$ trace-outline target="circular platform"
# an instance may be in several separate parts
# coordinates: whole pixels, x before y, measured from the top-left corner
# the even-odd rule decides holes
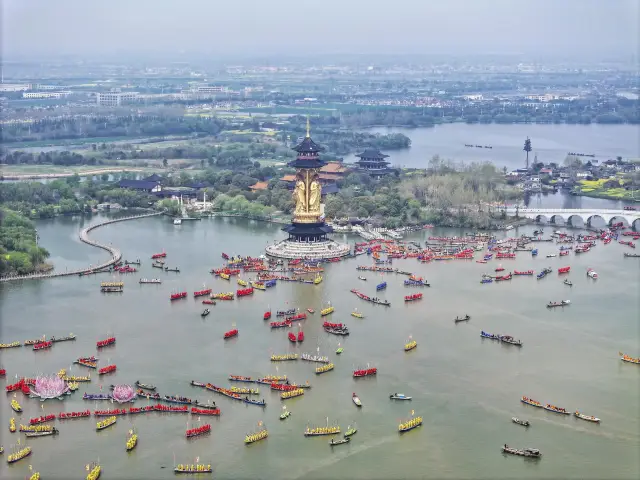
[[[288,239],[266,247],[266,254],[271,257],[287,259],[326,259],[347,256],[350,252],[350,248],[348,245],[339,243],[332,240],[326,240],[311,242],[300,242],[292,241]]]

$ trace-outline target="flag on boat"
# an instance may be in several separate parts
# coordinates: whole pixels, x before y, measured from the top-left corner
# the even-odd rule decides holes
[[[412,417],[414,415],[415,413],[415,412],[413,409],[411,412]]]

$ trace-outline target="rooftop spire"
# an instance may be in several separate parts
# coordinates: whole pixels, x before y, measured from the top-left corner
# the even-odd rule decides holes
[[[306,138],[310,138],[310,126],[309,115],[307,115],[306,128]]]

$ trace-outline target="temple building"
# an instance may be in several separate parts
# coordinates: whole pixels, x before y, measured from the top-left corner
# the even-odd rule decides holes
[[[390,156],[380,152],[377,148],[366,148],[363,152],[355,155],[361,159],[356,161],[357,169],[358,171],[367,173],[374,177],[379,178],[388,174],[394,173],[393,169],[388,167],[390,163],[385,159]]]
[[[319,170],[327,164],[318,155],[325,149],[313,141],[310,136],[309,125],[307,121],[307,135],[300,143],[293,148],[297,153],[296,159],[287,165],[296,169],[295,184],[292,194],[295,206],[292,223],[281,229],[289,235],[287,239],[267,247],[266,252],[269,256],[292,259],[300,258],[313,259],[319,259],[340,257],[348,254],[350,250],[348,245],[340,244],[328,238],[327,235],[333,232],[332,228],[325,223],[322,202],[322,186],[319,175]]]

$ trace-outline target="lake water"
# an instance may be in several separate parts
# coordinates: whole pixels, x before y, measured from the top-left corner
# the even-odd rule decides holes
[[[82,402],[82,391],[95,392],[112,384],[140,381],[157,385],[160,394],[183,395],[203,401],[214,399],[222,411],[221,417],[211,419],[212,434],[187,442],[183,431],[198,421],[183,414],[122,417],[115,426],[97,434],[94,418],[57,422],[59,436],[30,440],[33,456],[12,466],[0,463],[1,478],[23,479],[30,464],[46,478],[83,478],[85,464],[100,459],[105,479],[173,478],[172,463],[201,461],[215,466],[214,478],[350,479],[405,478],[536,478],[617,479],[638,478],[640,438],[640,367],[619,361],[618,350],[638,357],[638,295],[640,284],[638,259],[623,257],[624,245],[600,245],[585,255],[546,259],[544,255],[558,249],[553,243],[539,243],[540,257],[518,252],[518,258],[502,262],[509,271],[572,265],[573,288],[563,285],[556,272],[543,280],[518,276],[510,282],[480,285],[480,276],[498,265],[462,261],[421,264],[414,259],[394,261],[394,266],[427,277],[432,285],[421,301],[405,304],[404,276],[367,273],[368,282],[358,281],[357,264],[371,265],[371,259],[360,257],[328,266],[320,286],[280,283],[272,289],[230,302],[219,302],[205,320],[200,317],[203,306],[192,298],[170,303],[171,292],[199,290],[205,284],[218,292],[235,290],[237,285],[209,275],[209,269],[221,265],[221,252],[258,256],[266,244],[283,235],[277,226],[239,219],[208,219],[175,227],[165,218],[150,218],[106,226],[92,233],[93,238],[119,246],[127,259],[142,258],[140,273],[124,277],[124,294],[101,295],[98,284],[110,276],[78,277],[0,285],[1,343],[75,332],[77,341],[57,344],[50,351],[34,352],[26,347],[1,351],[0,363],[8,371],[7,384],[17,375],[53,374],[63,367],[80,376],[88,369],[70,366],[74,358],[96,354],[95,342],[111,333],[117,336],[117,345],[99,352],[101,366],[116,363],[118,373],[94,380],[63,401],[40,402],[17,395],[24,410],[17,424],[41,414],[97,408],[95,402]],[[285,421],[278,420],[283,401],[260,385],[267,408],[248,406],[188,385],[191,378],[228,387],[227,375],[287,374],[291,380],[313,384],[304,396],[285,402],[293,415]],[[38,223],[41,240],[60,269],[100,263],[106,254],[77,241],[77,231],[90,220],[78,218],[56,218]],[[271,331],[262,319],[263,311],[313,307],[317,311],[329,300],[336,307],[330,321],[347,323],[352,335],[338,339],[323,332],[317,312],[302,323],[306,338],[302,346],[291,346],[284,331]],[[327,417],[343,427],[355,422],[359,430],[350,444],[329,448],[327,437],[303,438],[306,424],[325,425]],[[317,346],[336,363],[335,371],[316,377],[313,364],[302,362],[270,363],[271,353],[315,351]],[[602,418],[601,426],[529,407],[518,401],[522,395]],[[390,286],[380,295],[393,303],[389,308],[364,303],[348,291],[355,286],[370,294],[380,279]],[[8,451],[21,435],[8,433],[10,395],[2,395],[0,440]],[[500,454],[502,444],[541,449],[545,457],[534,462]],[[525,346],[519,349],[480,339],[480,330],[520,337]],[[243,438],[261,420],[269,430],[269,439],[245,448]],[[150,254],[166,250],[168,265],[182,268],[178,275],[151,268]],[[424,418],[423,427],[400,436],[396,426],[413,411]],[[352,369],[370,364],[379,368],[377,377],[353,380]],[[410,237],[423,242],[427,236],[462,234],[460,230],[432,229]],[[125,453],[126,433],[135,426],[140,440],[132,454]],[[397,391],[414,397],[412,402],[391,402],[387,396]],[[547,310],[546,302],[571,299],[571,307]],[[162,277],[163,285],[137,285],[138,278]],[[221,336],[235,324],[241,334],[225,343]],[[406,354],[402,347],[411,335],[418,343],[418,349]],[[528,430],[510,422],[513,415],[531,421]],[[585,278],[586,268],[595,268],[601,276],[596,282]],[[364,406],[357,410],[351,401],[352,392],[359,394]],[[454,325],[454,317],[469,313],[471,322]],[[363,320],[349,316],[355,307],[366,316]],[[514,236],[532,232],[532,226],[510,232]],[[340,340],[345,354],[333,355]],[[339,236],[353,244],[355,237]]]
[[[435,126],[431,128],[388,128],[382,127],[362,130],[371,133],[401,133],[409,137],[412,142],[410,149],[386,151],[393,165],[407,167],[426,168],[430,159],[435,155],[458,162],[491,162],[501,169],[505,165],[509,170],[525,167],[525,153],[523,149],[525,138],[530,137],[532,144],[532,151],[529,156],[530,164],[537,154],[538,162],[563,164],[568,152],[594,154],[600,162],[620,156],[626,159],[633,158],[640,158],[640,130],[637,125],[577,125],[515,124],[511,125],[485,124],[470,125],[462,123],[456,123]],[[491,146],[491,149],[465,147],[465,144]],[[351,162],[358,159],[353,155],[345,156],[345,161]],[[584,158],[585,163],[590,158]]]

